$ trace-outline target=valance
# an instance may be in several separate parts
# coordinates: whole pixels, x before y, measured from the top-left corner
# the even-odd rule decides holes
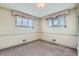
[[[61,11],[54,13],[48,15],[43,18],[47,20],[49,18],[56,18],[58,16],[65,16],[69,15],[69,10],[65,10]]]
[[[37,17],[30,15],[26,13],[21,12],[16,10],[12,10],[11,12],[12,16],[18,16],[26,18],[34,19],[38,18]]]

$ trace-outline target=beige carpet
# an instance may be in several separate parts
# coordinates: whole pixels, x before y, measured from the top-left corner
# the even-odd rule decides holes
[[[69,48],[58,45],[47,43],[49,42],[39,41],[35,41],[37,42],[33,42],[31,43],[18,46],[6,49],[0,51],[0,56],[75,56],[76,54],[76,50]]]

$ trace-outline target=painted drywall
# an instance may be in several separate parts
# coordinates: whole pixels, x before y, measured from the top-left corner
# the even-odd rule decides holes
[[[24,43],[32,41],[37,40],[39,37],[39,32],[38,34],[39,30],[39,26],[38,28],[39,24],[39,20],[35,19],[34,22],[34,26],[33,24],[34,28],[26,27],[17,27],[15,24],[15,16],[13,16],[11,15],[11,11],[3,9],[0,9],[0,49],[1,49],[13,46]],[[24,42],[23,41],[23,40],[27,40]]]
[[[70,13],[67,17],[66,15],[66,26],[68,27],[64,28],[66,27],[48,27],[47,22],[44,18],[41,20],[41,39],[55,43],[63,45],[69,47],[76,48],[76,43],[77,35],[76,37],[77,33],[76,31],[77,25],[77,20],[76,9],[72,9],[71,11],[70,9]],[[51,40],[55,39],[56,41],[55,42]]]

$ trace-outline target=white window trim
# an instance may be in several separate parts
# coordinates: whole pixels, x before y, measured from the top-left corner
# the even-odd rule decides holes
[[[53,19],[56,20],[54,19],[56,18],[52,18],[52,26],[49,26],[48,22],[50,18],[47,19],[48,28],[49,27],[66,27],[66,16],[57,16],[60,17],[64,17],[64,25],[53,25]]]
[[[28,26],[23,25],[23,17],[22,18],[21,16],[22,20],[21,24],[22,23],[21,25],[17,25],[17,17],[21,17],[20,16],[16,16],[15,19],[15,25],[18,27],[26,27],[33,28],[34,24],[34,23],[33,19],[28,18],[24,18],[24,19],[28,20],[32,20],[32,26],[26,25]]]

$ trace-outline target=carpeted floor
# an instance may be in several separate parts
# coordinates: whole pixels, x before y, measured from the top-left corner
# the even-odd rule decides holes
[[[49,42],[39,41],[35,41],[37,42],[33,42],[31,43],[18,46],[6,49],[0,51],[0,56],[76,56],[76,50],[69,48],[58,45],[47,43]]]

